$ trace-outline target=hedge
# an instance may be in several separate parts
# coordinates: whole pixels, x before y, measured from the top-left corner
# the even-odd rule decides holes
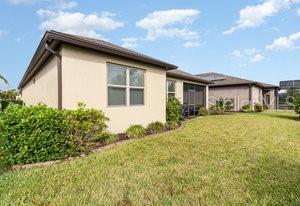
[[[22,106],[24,105],[24,102],[21,100],[0,100],[0,111],[2,111],[6,109],[9,105],[10,104],[12,104]]]
[[[80,152],[85,150],[93,140],[91,137],[96,138],[98,133],[101,133],[106,126],[105,123],[107,120],[102,111],[90,109],[85,109],[82,105],[78,109],[73,111],[65,110],[59,110],[40,104],[36,106],[20,107],[13,105],[9,105],[6,110],[0,113],[0,163],[8,165],[27,163],[32,163],[53,160],[62,159],[67,157],[76,155]]]

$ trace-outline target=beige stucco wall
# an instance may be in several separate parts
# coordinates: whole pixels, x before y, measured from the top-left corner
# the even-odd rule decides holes
[[[211,105],[215,104],[217,100],[221,97],[222,97],[226,100],[227,99],[234,99],[235,104],[234,102],[235,109],[233,110],[237,111],[241,110],[243,105],[248,104],[249,102],[249,86],[245,85],[246,86],[238,86],[218,87],[209,87],[209,105]]]
[[[53,107],[57,107],[58,103],[58,87],[57,80],[57,58],[53,57],[45,63],[39,73],[37,73],[33,79],[22,88],[22,98],[26,105],[33,105],[39,103],[43,103],[49,106]]]
[[[175,97],[178,98],[182,105],[183,103],[183,83],[189,83],[204,86],[206,87],[205,93],[206,91],[206,97],[205,103],[206,101],[206,106],[208,109],[208,100],[209,92],[208,85],[203,84],[198,82],[187,80],[185,80],[178,78],[167,76],[167,79],[175,81]]]
[[[262,104],[263,103],[262,90],[262,89],[258,87],[253,85],[252,88],[252,108],[254,111],[254,105],[258,103],[258,104]]]
[[[78,102],[83,102],[90,108],[94,108],[101,109],[110,120],[108,123],[108,130],[115,133],[123,132],[130,126],[134,124],[141,124],[145,126],[154,121],[165,122],[166,112],[165,114],[166,100],[166,71],[163,69],[149,65],[137,62],[102,54],[89,50],[68,46],[62,46],[62,97],[63,95],[62,102],[63,108],[71,109],[75,109]],[[143,106],[107,106],[107,62],[115,63],[140,68],[145,70],[145,89],[144,87],[145,103]]]

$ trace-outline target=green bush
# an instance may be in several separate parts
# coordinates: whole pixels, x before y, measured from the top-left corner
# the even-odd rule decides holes
[[[224,107],[225,111],[232,111],[234,108],[234,99],[230,99],[230,100],[225,101],[225,106]]]
[[[61,159],[73,155],[78,152],[77,147],[68,131],[68,126],[63,112],[40,104],[36,106],[22,107],[17,107],[11,104],[4,112],[0,113],[0,162],[4,163],[8,165],[39,162],[43,161]]]
[[[294,111],[298,114],[299,114],[300,117],[300,96],[299,96],[295,98],[294,101]]]
[[[208,111],[205,107],[201,107],[200,109],[199,107],[198,115],[201,116],[206,116],[210,113]]]
[[[245,112],[251,112],[251,109],[250,104],[246,104],[242,106],[242,111]]]
[[[23,104],[25,103],[21,100],[0,100],[0,110],[3,111],[11,104],[21,106],[25,105]]]
[[[105,127],[106,129],[106,122],[109,119],[105,117],[103,112],[99,110],[93,109],[86,109],[84,104],[82,103],[78,103],[78,107],[77,110],[64,110],[66,124],[68,125],[68,134],[71,135],[78,145],[83,148],[87,146],[90,143],[102,132]]]
[[[143,126],[139,125],[133,125],[129,127],[126,131],[126,136],[131,139],[134,138],[141,138],[145,136],[145,130]]]
[[[165,129],[168,130],[173,130],[179,127],[179,124],[176,122],[169,122],[169,121],[165,123]]]
[[[105,122],[107,119],[101,111],[90,109],[85,109],[81,103],[78,109],[73,111],[67,110],[60,110],[48,107],[42,104],[36,106],[20,107],[13,105],[9,105],[6,110],[0,113],[0,162],[9,165],[25,163],[30,163],[61,159],[75,155],[82,151],[87,151],[89,145],[105,127]]]
[[[254,108],[254,112],[263,112],[263,105],[258,103],[255,103]]]
[[[104,131],[101,132],[101,133],[96,136],[95,141],[103,144],[108,144],[113,143],[118,141],[119,139],[118,135],[112,134],[108,132]]]
[[[181,119],[181,112],[182,106],[180,102],[177,98],[173,97],[171,98],[169,98],[166,107],[166,117],[167,121],[174,122],[179,122]]]
[[[219,107],[217,104],[215,105],[211,105],[209,109],[209,114],[216,115],[221,115],[225,113],[224,110],[224,108]]]
[[[157,121],[157,122],[150,123],[147,127],[146,130],[147,134],[155,134],[163,132],[165,128],[164,129],[164,125],[160,122]]]
[[[216,102],[216,107],[219,108],[217,109],[221,111],[222,109],[224,112],[225,107],[224,109],[225,103],[225,101],[223,97],[220,97]]]

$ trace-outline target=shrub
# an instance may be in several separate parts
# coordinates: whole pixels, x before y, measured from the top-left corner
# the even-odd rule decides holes
[[[242,106],[242,111],[245,112],[251,112],[250,104],[246,104]]]
[[[224,98],[222,97],[220,97],[216,102],[216,107],[220,110],[224,110],[225,102]]]
[[[300,116],[300,96],[299,96],[295,98],[294,101],[294,110],[298,115],[299,113],[299,118]]]
[[[152,122],[154,123],[150,123],[147,127],[146,130],[147,134],[156,134],[164,131],[164,125],[160,122]]]
[[[64,113],[56,109],[50,108],[41,104],[36,106],[22,107],[17,107],[11,104],[4,112],[0,113],[0,161],[8,165],[24,163],[31,163],[43,161],[61,159],[74,154],[78,151],[76,145],[72,140],[72,136],[68,132],[68,126],[64,118]]]
[[[171,98],[169,98],[166,107],[166,117],[167,121],[174,122],[179,122],[181,119],[181,112],[182,106],[180,102],[177,98],[173,97]]]
[[[201,107],[198,112],[198,115],[201,116],[207,116],[208,115],[208,111],[205,107]]]
[[[217,115],[221,115],[224,114],[224,108],[220,108],[217,104],[215,105],[210,106],[209,110],[209,114]]]
[[[176,122],[166,122],[165,125],[165,129],[168,130],[173,130],[179,127],[179,124]]]
[[[232,111],[234,108],[234,99],[230,99],[230,100],[225,101],[225,106],[224,107],[226,111]]]
[[[11,104],[21,106],[25,105],[23,104],[25,103],[21,100],[0,100],[0,110],[3,111]]]
[[[145,130],[143,126],[139,125],[132,125],[134,126],[130,126],[126,131],[126,136],[131,139],[134,138],[141,138],[145,136]]]
[[[94,109],[87,109],[85,108],[85,104],[81,103],[78,103],[78,107],[77,110],[64,110],[66,124],[68,125],[68,134],[72,136],[79,146],[84,147],[88,146],[87,144],[91,142],[102,132],[105,127],[106,129],[106,121],[108,121],[108,118],[104,116],[104,114],[102,111]]]
[[[101,132],[101,133],[96,136],[95,141],[100,143],[107,144],[113,143],[118,141],[119,139],[118,135],[112,134],[108,132],[104,131]]]
[[[82,151],[88,151],[88,144],[100,134],[105,126],[105,122],[107,119],[101,111],[90,109],[85,109],[81,103],[78,109],[73,111],[65,110],[60,110],[48,107],[42,104],[36,106],[20,107],[13,105],[9,105],[7,109],[0,113],[0,162],[10,165],[15,164],[40,162],[42,161],[62,159],[69,156],[73,156]]]
[[[263,105],[258,103],[255,103],[254,108],[254,112],[263,112]]]

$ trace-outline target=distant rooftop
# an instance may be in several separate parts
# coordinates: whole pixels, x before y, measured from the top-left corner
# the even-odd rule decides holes
[[[260,87],[265,88],[277,88],[278,86],[265,83],[261,82],[254,81],[246,79],[235,77],[219,73],[213,72],[208,72],[210,73],[197,74],[198,77],[205,79],[209,81],[213,81],[213,84],[209,86],[212,86],[210,87],[224,86],[241,85],[250,84],[254,84]]]

